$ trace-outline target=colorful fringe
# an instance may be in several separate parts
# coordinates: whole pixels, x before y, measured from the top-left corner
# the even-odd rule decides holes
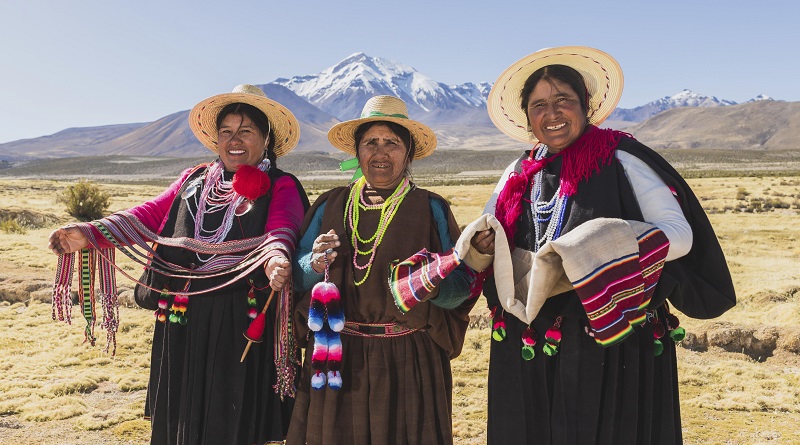
[[[633,332],[633,326],[639,325],[646,321],[646,309],[650,301],[668,253],[669,241],[660,229],[654,228],[638,236],[639,253],[630,255],[607,262],[584,277],[572,282],[588,316],[595,340],[599,345],[608,346],[620,342]]]
[[[196,280],[230,275],[234,276],[214,287],[200,291],[157,289],[140,282],[115,264],[114,249],[97,248],[85,249],[81,254],[81,284],[79,295],[87,325],[85,329],[86,340],[94,346],[95,306],[95,262],[100,264],[100,288],[103,311],[102,328],[106,329],[108,342],[106,353],[113,344],[112,354],[116,353],[116,334],[119,324],[118,299],[115,274],[116,269],[129,279],[151,290],[171,295],[190,296],[214,292],[242,279],[263,265],[276,249],[289,259],[295,247],[296,235],[287,229],[278,229],[259,237],[218,243],[209,243],[185,237],[171,238],[162,237],[150,230],[130,212],[119,212],[99,220],[75,225],[87,237],[90,246],[99,247],[98,233],[126,256],[141,265],[167,277]],[[297,347],[291,324],[292,288],[290,281],[282,290],[276,313],[274,359],[278,375],[274,390],[282,397],[287,396],[294,397],[296,390],[294,383],[297,371]],[[52,318],[71,324],[71,302],[70,291],[75,260],[75,253],[60,255],[53,287]],[[150,245],[153,243],[185,249],[198,253],[218,255],[197,269],[189,269],[163,260]]]

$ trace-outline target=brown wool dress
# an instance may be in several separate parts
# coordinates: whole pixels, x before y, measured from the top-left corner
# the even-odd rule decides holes
[[[455,309],[446,310],[428,302],[421,303],[405,315],[397,309],[388,288],[388,266],[392,260],[404,260],[423,248],[437,252],[441,251],[441,243],[431,211],[430,199],[443,199],[422,189],[413,189],[402,202],[379,247],[368,280],[359,287],[353,284],[364,277],[364,271],[354,269],[352,249],[343,216],[349,188],[337,188],[321,196],[307,215],[303,233],[321,204],[325,203],[320,234],[334,228],[342,242],[330,271],[330,279],[340,289],[346,321],[365,323],[398,323],[406,327],[420,329],[412,334],[389,338],[369,338],[343,334],[342,387],[339,391],[328,388],[318,390],[310,388],[312,336],[308,336],[308,344],[287,440],[287,445],[302,444],[322,445],[345,444],[452,444],[452,379],[449,361],[460,353],[467,325],[469,311],[474,301],[465,303]],[[362,211],[358,229],[364,238],[371,236],[378,226],[380,211]],[[296,319],[301,340],[306,339],[309,291],[298,304]],[[448,226],[452,241],[458,238],[459,230],[448,207]],[[369,198],[378,203],[390,194],[379,192]],[[359,265],[366,261],[359,257]]]

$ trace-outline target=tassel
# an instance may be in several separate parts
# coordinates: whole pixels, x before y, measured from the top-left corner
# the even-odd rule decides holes
[[[686,332],[684,328],[680,327],[680,323],[678,317],[668,312],[665,318],[666,318],[667,328],[669,331],[670,338],[676,343],[681,341],[685,338]]]
[[[263,339],[266,317],[266,312],[270,304],[275,293],[273,288],[262,310],[256,318],[252,321],[243,335],[248,341],[240,360],[240,363],[243,362],[253,342],[260,343]]]
[[[319,371],[323,370],[328,360],[329,350],[328,331],[325,329],[321,329],[320,331],[314,332],[314,339],[311,365],[314,370]]]
[[[495,307],[491,309],[491,313],[493,321],[492,339],[496,341],[503,341],[506,337],[506,320],[503,314],[502,308],[499,315],[495,315],[499,306],[495,306]]]
[[[326,374],[321,371],[315,371],[311,378],[311,387],[318,390],[321,389],[325,386],[326,382]]]
[[[328,375],[328,384],[331,389],[336,390],[340,389],[342,386],[342,377],[340,373],[342,358],[342,344],[340,334],[337,332],[329,332],[328,335],[328,366],[329,370]]]
[[[524,360],[529,361],[535,357],[535,352],[534,347],[536,343],[536,333],[531,327],[527,327],[523,332],[522,337],[522,341],[523,345],[522,350],[522,356]]]
[[[564,317],[560,316],[556,318],[556,319],[552,327],[548,329],[545,335],[545,339],[546,343],[543,347],[543,352],[549,356],[553,356],[557,354],[558,350],[562,337],[561,330],[561,323]]]
[[[167,318],[167,310],[169,306],[168,299],[169,295],[169,291],[167,287],[164,287],[161,292],[159,298],[158,304],[158,308],[154,314],[158,322],[166,323]]]
[[[663,344],[660,339],[665,335],[665,329],[661,321],[657,317],[653,321],[654,351],[654,356],[660,356],[663,352],[664,348]]]
[[[256,307],[257,305],[257,301],[255,295],[255,286],[251,278],[248,281],[251,287],[248,293],[247,299],[248,307],[248,316],[250,319],[254,319],[258,316],[258,311]]]
[[[342,385],[342,378],[340,372],[331,370],[332,371],[328,371],[327,378],[328,376],[328,384],[331,389],[336,390],[341,389]]]

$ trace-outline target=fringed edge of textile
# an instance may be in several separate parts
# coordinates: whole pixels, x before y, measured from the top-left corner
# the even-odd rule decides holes
[[[94,346],[96,342],[95,327],[97,323],[95,283],[99,268],[101,306],[103,311],[103,317],[99,326],[106,331],[107,342],[103,352],[112,351],[112,356],[116,355],[116,334],[119,324],[119,308],[118,295],[113,267],[114,255],[113,249],[99,249],[99,253],[92,249],[82,249],[78,254],[80,258],[79,267],[80,285],[77,291],[86,325],[84,329],[84,341]],[[52,297],[52,319],[58,321],[63,321],[71,325],[71,312],[73,304],[71,296],[71,289],[76,253],[59,255]]]
[[[124,254],[137,263],[167,276],[191,279],[213,278],[229,274],[236,274],[231,279],[217,286],[197,292],[169,291],[170,294],[187,296],[203,294],[218,290],[245,277],[262,265],[273,249],[279,249],[290,259],[295,246],[296,237],[289,229],[277,229],[259,237],[213,244],[186,238],[168,238],[162,237],[149,230],[130,212],[118,212],[100,220],[75,225],[88,238],[90,246],[99,246],[94,229]],[[87,324],[85,331],[85,341],[94,346],[96,340],[94,332],[96,322],[95,299],[95,286],[96,262],[100,265],[100,287],[103,316],[100,326],[107,331],[107,344],[104,352],[112,351],[113,356],[116,352],[116,335],[119,325],[119,304],[115,278],[117,270],[130,280],[159,293],[164,289],[155,289],[131,276],[115,263],[115,248],[95,248],[80,251],[80,278],[79,297]],[[277,309],[275,361],[278,371],[278,381],[275,386],[276,392],[293,397],[295,393],[294,382],[297,371],[296,347],[291,322],[292,297],[291,284],[287,284],[281,294]],[[71,287],[76,253],[59,256],[52,297],[52,316],[54,320],[63,321],[71,324]],[[148,243],[155,243],[187,249],[195,252],[220,255],[202,268],[190,270],[162,260]],[[231,255],[238,252],[248,252],[242,255]]]
[[[273,388],[283,401],[286,396],[294,398],[296,394],[296,387],[295,383],[299,365],[297,357],[297,348],[292,321],[292,315],[293,303],[292,299],[293,291],[293,283],[290,279],[282,290],[276,309],[276,318],[274,338],[274,361],[276,368],[277,380]]]

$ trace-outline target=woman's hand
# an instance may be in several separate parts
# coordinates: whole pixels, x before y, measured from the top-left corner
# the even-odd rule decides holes
[[[81,230],[74,226],[66,226],[57,229],[50,234],[49,239],[48,247],[53,253],[58,255],[72,253],[80,250],[88,246],[89,244],[88,240]]]
[[[340,244],[338,236],[332,228],[326,233],[319,235],[314,242],[312,249],[312,254],[311,265],[313,270],[318,273],[324,273],[325,269],[325,262],[326,250],[328,263],[332,263],[338,254],[334,249],[340,246]]]
[[[276,256],[270,258],[264,268],[267,277],[271,288],[276,291],[280,291],[290,279],[292,272],[291,262],[287,259],[281,256]]]
[[[495,238],[495,233],[493,229],[489,229],[482,231],[478,232],[472,237],[471,242],[472,247],[477,250],[482,254],[487,255],[494,255],[495,246],[494,242]]]

